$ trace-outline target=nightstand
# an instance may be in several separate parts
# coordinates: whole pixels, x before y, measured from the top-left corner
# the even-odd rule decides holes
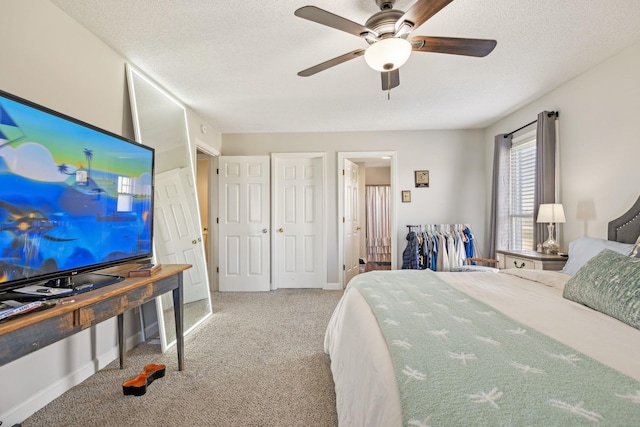
[[[499,261],[499,269],[520,268],[542,270],[561,270],[564,266],[568,258],[563,256],[539,253],[534,251],[519,250],[496,250],[497,257]]]

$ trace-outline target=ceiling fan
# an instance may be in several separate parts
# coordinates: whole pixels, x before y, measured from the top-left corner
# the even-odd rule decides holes
[[[373,69],[381,72],[382,90],[390,90],[399,85],[399,69],[408,59],[412,51],[440,53],[479,57],[490,54],[497,44],[496,40],[443,37],[416,36],[408,40],[409,34],[454,0],[418,0],[405,12],[393,8],[395,0],[374,0],[381,10],[369,18],[363,26],[359,24],[314,6],[304,6],[295,11],[296,16],[352,34],[366,40],[369,45],[367,49],[357,49],[299,72],[298,76],[307,77],[350,60],[364,55],[367,64]]]

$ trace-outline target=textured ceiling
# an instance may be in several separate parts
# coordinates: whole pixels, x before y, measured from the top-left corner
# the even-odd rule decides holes
[[[380,74],[368,68],[363,58],[357,58],[310,77],[298,77],[297,72],[355,49],[366,47],[366,42],[358,37],[296,17],[293,12],[303,5],[313,5],[362,24],[378,10],[374,0],[242,0],[50,0],[57,6],[158,82],[222,133],[450,129],[483,128],[622,50],[640,39],[640,0],[455,0],[410,34],[495,39],[498,43],[496,49],[485,58],[414,52],[408,62],[400,70],[400,86],[392,90],[390,101],[380,87]],[[397,0],[395,9],[407,10],[414,0]]]

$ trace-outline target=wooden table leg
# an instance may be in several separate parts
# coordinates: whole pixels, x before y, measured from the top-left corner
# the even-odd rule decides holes
[[[124,333],[124,313],[117,314],[118,332],[119,358],[120,360],[120,369],[124,368],[125,360],[125,356]]]
[[[178,287],[173,290],[173,300],[176,334],[176,345],[178,360],[178,367],[179,371],[184,370],[184,330],[183,325],[184,321],[183,314],[184,316],[183,297],[183,273],[178,273]]]

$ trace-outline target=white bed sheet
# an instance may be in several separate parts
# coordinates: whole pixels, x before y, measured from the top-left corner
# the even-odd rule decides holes
[[[386,343],[378,327],[377,322],[368,304],[357,290],[348,289],[338,304],[330,320],[325,337],[324,351],[330,355],[332,372],[335,385],[338,422],[339,427],[358,426],[383,426],[394,427],[402,425],[402,413],[399,394],[396,384],[394,371]]]
[[[562,298],[562,288],[569,276],[556,272],[526,273],[506,270],[500,273],[436,273],[447,283],[514,319],[547,335],[635,379],[640,381],[640,364],[637,357],[640,352],[640,331],[615,319],[586,307]],[[367,303],[357,290],[347,289],[331,317],[325,336],[325,352],[330,355],[332,372],[335,384],[339,426],[402,426],[400,399],[390,356],[383,336]],[[546,285],[533,280],[545,281]]]

